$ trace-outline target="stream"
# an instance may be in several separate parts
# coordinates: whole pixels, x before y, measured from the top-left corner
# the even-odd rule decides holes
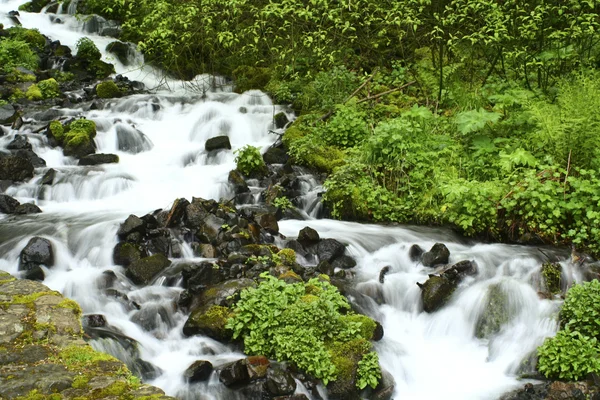
[[[237,95],[228,81],[206,75],[198,76],[192,83],[166,79],[156,70],[143,66],[143,58],[138,54],[127,68],[103,50],[114,39],[87,32],[88,26],[65,12],[58,15],[20,12],[22,26],[34,29],[74,49],[78,38],[89,36],[103,53],[103,60],[114,63],[118,73],[143,83],[154,93],[114,99],[102,110],[90,110],[83,105],[57,111],[59,115],[85,117],[96,122],[98,132],[96,138],[97,152],[118,154],[120,163],[97,166],[79,166],[59,148],[50,148],[46,135],[32,132],[29,124],[0,137],[0,152],[19,134],[26,134],[36,153],[48,163],[32,180],[9,187],[5,193],[22,202],[35,202],[44,213],[17,217],[0,214],[0,268],[18,277],[19,253],[33,235],[48,238],[55,248],[55,267],[46,270],[44,284],[79,302],[85,314],[103,314],[111,325],[139,343],[139,359],[158,367],[145,381],[163,389],[169,395],[184,399],[238,399],[238,395],[220,384],[215,373],[207,383],[189,385],[182,376],[188,366],[201,357],[217,366],[244,356],[223,344],[202,336],[185,337],[181,331],[187,316],[174,306],[182,288],[158,277],[149,287],[136,287],[124,276],[124,268],[114,265],[112,257],[119,226],[131,213],[140,216],[160,208],[169,209],[176,198],[222,199],[234,197],[227,176],[235,166],[233,151],[249,144],[266,151],[279,137],[273,133],[273,116],[282,111],[295,118],[284,106],[274,105],[268,95],[256,90]],[[355,287],[358,292],[380,300],[362,304],[367,312],[382,324],[386,336],[375,344],[382,367],[393,375],[396,383],[394,398],[405,400],[475,400],[494,399],[526,383],[518,379],[521,364],[547,338],[557,332],[556,316],[561,300],[541,298],[540,268],[549,252],[563,260],[563,282],[582,281],[581,274],[562,250],[500,244],[484,244],[465,240],[448,230],[422,227],[370,225],[316,218],[319,214],[316,180],[306,178],[302,212],[306,220],[279,220],[280,233],[293,239],[305,225],[316,229],[322,238],[333,238],[347,245],[346,253],[356,258]],[[463,280],[447,305],[434,314],[422,311],[421,291],[416,282],[424,283],[432,270],[409,258],[409,249],[414,243],[426,250],[439,241],[450,249],[450,263],[472,259],[477,265],[478,273]],[[485,338],[476,338],[476,329],[492,287],[502,291],[510,317],[500,330]],[[142,309],[130,309],[113,297],[106,297],[98,284],[108,271],[115,271],[123,292]],[[203,146],[208,138],[225,134],[229,137],[233,150],[207,154]],[[91,344],[128,362],[129,353],[109,340],[96,340]],[[0,0],[0,22],[9,28],[14,22],[5,15],[26,1],[20,0]],[[141,311],[153,310],[161,317],[148,326],[138,323]],[[46,169],[55,168],[58,174],[52,187],[38,184]],[[183,260],[198,260],[185,243],[182,248]],[[379,273],[387,265],[391,269],[380,284]],[[309,394],[300,384],[297,392]]]

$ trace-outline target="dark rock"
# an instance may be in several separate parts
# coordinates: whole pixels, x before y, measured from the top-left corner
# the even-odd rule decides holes
[[[27,159],[20,157],[10,155],[12,156],[0,157],[0,180],[23,181],[32,178],[34,169],[33,164]]]
[[[329,276],[333,276],[334,272],[334,267],[327,261],[322,261],[316,266],[317,270],[321,273]]]
[[[448,300],[458,285],[458,281],[449,279],[443,275],[441,276],[431,276],[423,285],[419,284],[422,291],[421,294],[424,311],[430,313],[435,311],[442,307]]]
[[[343,255],[339,257],[338,257],[333,260],[332,265],[334,268],[349,269],[350,269],[356,266],[356,261],[352,257],[344,255]]]
[[[20,204],[21,203],[17,200],[7,195],[1,194],[0,195],[0,212],[6,214],[13,214],[15,213],[17,208]]]
[[[187,382],[192,383],[204,381],[208,380],[213,370],[213,365],[208,361],[202,360],[198,360],[189,366],[184,373],[184,378]]]
[[[450,252],[444,244],[440,243],[436,243],[429,251],[423,254],[422,259],[422,264],[429,267],[441,264],[445,264],[448,263]]]
[[[225,223],[225,219],[219,218],[212,214],[208,214],[199,230],[196,234],[197,237],[201,243],[216,244],[217,239],[221,228]]]
[[[415,244],[414,244],[410,247],[408,255],[411,261],[416,262],[420,261],[424,251],[419,245]]]
[[[82,323],[85,327],[89,327],[96,328],[104,327],[108,324],[107,323],[105,316],[101,314],[90,314],[82,317]]]
[[[374,329],[372,338],[370,339],[373,341],[379,341],[383,338],[384,334],[384,330],[382,325],[377,321],[375,321],[376,325],[375,329]]]
[[[257,215],[256,221],[260,226],[266,230],[271,233],[275,233],[279,232],[279,228],[276,216],[273,214],[269,213],[265,213],[258,216]]]
[[[220,283],[224,279],[220,273],[220,270],[215,268],[213,263],[209,262],[200,262],[202,263],[191,264],[187,264],[182,268],[181,273],[184,288],[188,288],[200,285],[208,286]]]
[[[380,270],[379,277],[379,281],[382,285],[383,284],[385,279],[385,275],[387,275],[391,269],[391,266],[385,266]]]
[[[54,259],[53,248],[49,240],[39,237],[33,237],[27,244],[20,253],[18,271],[25,271],[24,274],[26,279],[37,280],[42,280],[46,277],[39,265],[44,265],[51,268],[54,264]]]
[[[50,168],[44,175],[39,182],[40,185],[51,185],[53,184],[56,177],[57,172],[54,168]]]
[[[287,116],[284,112],[280,112],[274,116],[274,125],[276,129],[283,129],[289,122],[289,120]]]
[[[37,205],[30,203],[23,203],[25,204],[21,204],[15,209],[15,214],[23,215],[28,214],[41,213],[42,211]]]
[[[240,172],[236,170],[229,171],[228,181],[233,187],[234,193],[237,194],[249,192],[249,188],[243,177]]]
[[[256,287],[256,283],[253,279],[243,278],[238,279],[233,279],[222,282],[218,284],[206,286],[204,290],[198,296],[194,297],[191,307],[193,310],[207,306],[217,305],[225,307],[230,307],[238,300],[241,292],[247,288]]]
[[[274,147],[270,147],[263,155],[263,159],[265,163],[269,165],[276,164],[285,164],[289,160],[289,156],[284,149]]]
[[[144,221],[138,217],[134,215],[130,215],[120,226],[117,234],[120,239],[124,239],[130,234],[135,232],[144,233],[146,229],[146,225]]]
[[[103,164],[114,163],[119,163],[119,157],[114,154],[109,154],[99,153],[97,154],[92,154],[84,156],[79,159],[78,165],[86,166],[90,166]]]
[[[11,125],[19,115],[12,105],[8,104],[7,104],[0,106],[0,125]]]
[[[31,150],[32,146],[24,135],[15,135],[15,138],[8,144],[6,148],[10,150]]]
[[[34,168],[38,168],[47,166],[45,160],[40,157],[34,152],[32,150],[26,149],[20,149],[22,150],[18,150],[13,154],[19,157],[20,157],[29,161],[30,161]]]
[[[106,51],[114,54],[121,63],[126,66],[130,65],[130,58],[134,57],[135,51],[135,46],[130,43],[126,43],[118,41],[110,42],[106,47]]]
[[[297,241],[301,244],[305,246],[307,246],[311,244],[317,243],[320,239],[319,235],[317,231],[307,226],[307,227],[304,228],[300,230]]]
[[[232,332],[225,328],[227,321],[230,316],[229,308],[213,305],[211,306],[206,306],[193,310],[183,327],[183,334],[186,336],[203,335],[218,341],[227,342],[231,340]]]
[[[268,359],[264,356],[250,356],[246,358],[246,363],[249,375],[251,380],[257,380],[263,378],[267,375],[267,371],[269,370],[270,363]]]
[[[194,230],[200,228],[204,222],[205,218],[209,215],[207,211],[197,204],[190,203],[186,206],[185,211],[185,225],[189,228]]]
[[[153,144],[143,132],[129,125],[123,124],[116,124],[117,146],[119,150],[133,154],[137,154],[146,151],[153,149]]]
[[[185,213],[187,206],[190,205],[189,201],[184,198],[180,198],[175,200],[168,215],[166,222],[166,227],[171,227],[175,226],[180,223]]]
[[[120,242],[113,248],[113,261],[115,265],[119,265],[127,267],[132,263],[141,259],[148,256],[148,254],[144,247],[132,243],[124,242]]]
[[[134,283],[140,285],[145,285],[151,282],[152,279],[172,263],[162,254],[154,254],[154,255],[140,259],[131,263],[126,272],[126,276]]]
[[[377,387],[373,391],[369,397],[370,400],[391,400],[392,398],[396,383],[392,375],[387,371],[382,369],[382,376]]]
[[[232,148],[230,142],[229,137],[227,136],[219,136],[208,139],[205,144],[205,150],[208,151],[226,149],[230,150]]]
[[[220,369],[219,374],[219,379],[225,386],[230,387],[234,387],[243,385],[249,383],[250,379],[246,365],[246,359],[242,359],[237,361],[227,364]]]
[[[276,368],[270,368],[267,372],[266,380],[264,384],[265,388],[271,396],[277,396],[290,395],[294,393],[296,389],[296,383],[294,379],[291,374],[286,371],[282,369]]]
[[[332,262],[336,258],[342,256],[345,250],[345,246],[337,240],[333,239],[323,239],[319,241],[316,247],[316,253],[320,261],[325,261]]]
[[[176,307],[174,303],[169,302],[160,304],[152,303],[143,305],[131,318],[131,321],[139,325],[147,332],[151,332],[164,326],[171,328],[174,326],[174,321],[172,317]]]
[[[461,278],[468,275],[474,275],[478,272],[477,265],[474,261],[463,260],[459,262],[444,270],[442,273],[448,276],[452,276],[456,277]]]
[[[502,285],[497,283],[488,287],[485,299],[485,305],[482,312],[477,321],[475,328],[475,336],[478,338],[488,338],[498,333],[515,315],[515,310],[511,310],[507,293],[502,289]]]

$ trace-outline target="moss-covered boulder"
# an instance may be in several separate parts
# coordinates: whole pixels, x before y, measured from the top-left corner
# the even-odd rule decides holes
[[[65,135],[65,130],[61,122],[57,121],[51,121],[48,126],[46,130],[46,135],[50,139],[55,142],[53,145],[57,145],[62,143]]]
[[[147,252],[144,247],[132,243],[124,242],[119,242],[113,250],[113,262],[117,265],[119,265],[127,267],[134,262],[138,261],[143,258],[148,256]]]
[[[423,284],[419,284],[421,290],[421,295],[424,311],[431,313],[436,311],[444,305],[445,305],[458,285],[458,282],[443,275],[441,276],[432,276]]]
[[[119,97],[123,94],[114,81],[109,80],[100,83],[95,87],[96,93],[100,98],[112,98]]]
[[[541,272],[541,276],[543,281],[543,285],[546,291],[547,291],[551,294],[556,294],[562,291],[561,287],[562,281],[562,266],[558,263],[553,263],[547,262],[542,265]]]
[[[369,352],[371,348],[371,344],[366,340],[362,338],[344,342],[334,342],[328,346],[328,350],[331,356],[331,359],[336,368],[337,374],[337,378],[327,385],[329,399],[341,399],[356,400],[360,399],[356,384],[358,368],[358,363],[362,360],[363,356]]]
[[[73,156],[77,158],[81,158],[87,155],[95,153],[96,146],[93,140],[96,135],[96,126],[93,121],[85,119],[81,119],[71,123],[69,126],[69,131],[64,135],[63,142],[63,153],[68,156]]]
[[[0,153],[0,180],[23,181],[27,180],[33,177],[34,166],[28,159],[13,155],[5,156]]]
[[[475,336],[478,338],[488,338],[499,332],[505,324],[507,324],[514,316],[514,312],[511,311],[509,303],[509,299],[501,284],[493,284],[488,287],[485,299],[485,305],[481,314],[476,324],[475,331]]]
[[[226,342],[231,340],[232,334],[231,330],[225,328],[227,321],[231,316],[231,311],[226,307],[214,305],[209,305],[211,306],[202,307],[193,311],[183,327],[183,334],[186,336],[203,335],[222,342]]]
[[[50,0],[33,0],[31,1],[23,4],[18,7],[19,11],[23,11],[27,12],[38,13],[46,6],[52,1]]]
[[[151,282],[153,278],[166,268],[171,264],[170,260],[162,254],[158,253],[132,262],[127,269],[126,276],[134,283],[140,285],[145,285]]]

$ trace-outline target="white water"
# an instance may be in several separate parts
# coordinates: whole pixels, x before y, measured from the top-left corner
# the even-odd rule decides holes
[[[0,268],[18,276],[18,254],[32,236],[41,235],[51,239],[56,251],[56,266],[47,271],[45,284],[78,301],[86,313],[103,313],[110,324],[140,343],[140,357],[161,368],[164,372],[151,382],[172,395],[188,399],[231,399],[235,394],[222,388],[214,376],[208,384],[191,386],[183,383],[182,372],[196,359],[206,359],[217,365],[242,356],[222,344],[203,337],[184,338],[181,331],[186,316],[171,309],[181,289],[157,285],[139,289],[129,284],[121,268],[112,264],[112,253],[119,224],[130,214],[142,215],[158,208],[166,208],[178,197],[229,198],[233,196],[227,184],[227,174],[234,166],[234,155],[230,151],[209,158],[204,150],[205,139],[224,133],[229,136],[234,150],[248,143],[265,149],[277,138],[269,133],[273,116],[283,108],[272,105],[268,97],[257,91],[237,95],[225,85],[217,91],[206,91],[212,79],[203,75],[197,80],[204,90],[191,93],[189,86],[172,80],[167,83],[177,91],[135,96],[113,101],[109,110],[87,112],[77,109],[64,112],[92,118],[98,125],[97,152],[116,153],[121,158],[118,164],[84,168],[76,166],[73,159],[65,158],[60,150],[48,148],[44,135],[31,134],[25,125],[20,133],[27,135],[37,154],[59,173],[52,188],[40,189],[37,182],[44,172],[39,170],[32,181],[9,188],[8,193],[22,202],[34,201],[45,211],[38,216],[0,219]],[[361,302],[384,326],[385,338],[376,345],[383,366],[396,380],[395,399],[426,399],[473,400],[496,399],[502,394],[523,384],[516,376],[520,362],[556,330],[555,313],[560,302],[539,299],[539,272],[543,258],[536,248],[502,245],[466,244],[446,231],[405,227],[387,227],[322,220],[298,221],[280,221],[281,233],[292,238],[306,225],[313,227],[324,237],[331,237],[349,245],[347,251],[359,261],[355,271],[358,292],[379,296],[384,304]],[[467,259],[476,261],[480,273],[464,280],[448,305],[432,315],[421,311],[419,282],[424,283],[431,270],[409,260],[408,248],[416,243],[426,250],[436,242],[446,242],[451,252],[451,262]],[[488,287],[498,283],[515,315],[498,334],[484,340],[475,338],[475,327],[484,305]],[[115,271],[130,299],[141,305],[143,310],[150,308],[170,310],[170,320],[158,319],[148,332],[133,321],[139,313],[116,299],[103,296],[98,285],[107,270]],[[72,47],[83,34],[80,22],[68,15],[59,15],[64,24],[52,24],[49,15],[21,13],[20,19],[25,27],[35,27],[48,36]],[[165,81],[150,68],[127,68],[117,63],[118,72],[153,87]],[[0,0],[0,24],[12,25],[5,12],[17,9],[23,0]],[[118,149],[118,138],[125,136],[138,141],[141,152],[135,154]],[[303,198],[304,210],[313,217],[318,212],[314,191]],[[566,278],[579,280],[577,272],[566,261],[563,265]],[[113,39],[91,36],[101,50]],[[392,266],[382,285],[378,280],[379,271],[385,266]],[[0,150],[8,144],[16,131],[0,139]],[[307,178],[305,186],[310,188],[316,183]],[[105,61],[116,61],[105,55]]]

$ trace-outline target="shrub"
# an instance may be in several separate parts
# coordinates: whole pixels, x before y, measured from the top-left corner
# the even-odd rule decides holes
[[[364,343],[359,355],[366,353],[370,348],[370,344],[361,335],[363,322],[359,319],[355,320],[342,319],[342,313],[350,309],[348,302],[330,283],[315,278],[305,283],[288,284],[266,273],[260,275],[263,280],[257,287],[243,291],[234,311],[234,316],[227,322],[227,327],[233,330],[233,338],[243,337],[246,353],[273,357],[280,361],[291,361],[299,368],[322,380],[325,384],[336,379],[341,371],[335,366],[343,364],[333,360],[335,351],[330,351],[358,339]],[[369,383],[379,380],[374,371],[369,372],[365,369]]]
[[[242,148],[235,151],[236,156],[235,160],[238,170],[243,174],[247,176],[254,174],[260,174],[264,173],[267,169],[266,165],[258,148],[250,145],[247,145]]]
[[[12,39],[21,41],[25,42],[33,48],[39,50],[43,50],[46,44],[46,40],[44,36],[36,29],[28,29],[21,27],[15,26],[8,29],[9,34]]]
[[[555,337],[546,339],[543,345],[538,348],[538,370],[548,378],[556,379],[577,380],[584,377],[589,373],[595,373],[600,372],[600,362],[597,339],[586,336],[579,332],[565,329],[558,332]]]
[[[77,57],[85,60],[90,62],[102,59],[101,58],[101,53],[96,46],[92,40],[86,37],[83,37],[77,41],[76,45],[77,53]]]
[[[10,73],[15,67],[22,67],[31,70],[37,69],[39,61],[38,57],[26,42],[19,40],[5,39],[0,41],[0,63],[5,73]]]
[[[36,84],[32,84],[27,90],[25,94],[26,98],[29,100],[35,101],[38,100],[42,100],[43,98],[42,92],[40,88]]]
[[[351,104],[347,105],[340,105],[336,106],[336,111],[334,115],[323,130],[323,138],[325,143],[342,148],[353,147],[363,141],[368,135],[368,131],[366,118],[366,114],[357,104]]]
[[[54,78],[49,78],[51,79],[44,80],[37,83],[37,85],[41,91],[42,95],[44,99],[59,97],[61,94],[60,89],[58,83]]]
[[[568,292],[561,310],[560,315],[561,326],[572,331],[577,331],[586,336],[600,338],[600,282],[595,280],[588,282],[571,287]]]

